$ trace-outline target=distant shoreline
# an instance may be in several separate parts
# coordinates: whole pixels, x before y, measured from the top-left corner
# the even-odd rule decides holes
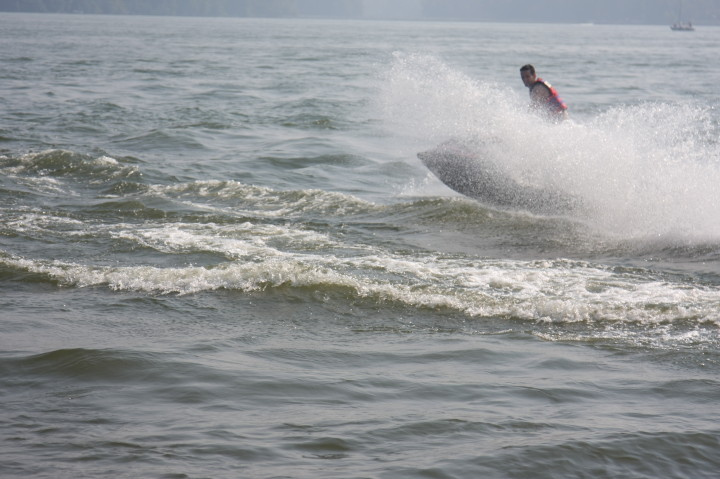
[[[494,24],[548,24],[594,26],[657,26],[666,27],[671,24],[665,23],[615,22],[569,21],[557,21],[553,22],[529,20],[472,19],[462,18],[416,17],[410,18],[360,17],[305,15],[283,16],[195,15],[173,14],[122,13],[71,12],[57,11],[59,12],[0,10],[0,14],[24,14],[45,15],[110,16],[140,17],[187,18],[214,18],[237,19],[313,20],[377,21],[382,22],[431,22]],[[720,23],[701,23],[693,22],[693,26],[706,27],[719,27]]]

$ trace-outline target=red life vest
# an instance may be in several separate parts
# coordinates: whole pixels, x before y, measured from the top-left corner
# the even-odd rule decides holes
[[[544,85],[550,91],[550,95],[547,99],[547,104],[545,105],[549,112],[556,114],[562,114],[568,107],[559,96],[558,91],[547,82],[538,77],[536,81],[530,89],[530,92],[539,85]]]

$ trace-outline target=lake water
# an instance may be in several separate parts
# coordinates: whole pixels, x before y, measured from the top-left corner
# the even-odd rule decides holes
[[[210,19],[0,14],[0,109],[0,429],[2,477],[285,478],[716,478],[720,469],[720,71],[717,60],[720,28],[700,27],[693,33],[673,32],[666,26],[540,25],[240,19]],[[545,216],[493,208],[451,192],[420,163],[415,154],[455,137],[490,138],[503,145],[503,165],[521,181],[539,183],[577,198],[588,207],[572,215]],[[532,62],[569,105],[571,121],[553,126],[531,116],[518,69]]]

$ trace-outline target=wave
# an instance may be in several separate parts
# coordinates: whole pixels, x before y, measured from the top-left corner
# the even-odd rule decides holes
[[[231,180],[207,180],[165,186],[161,185],[151,186],[150,191],[157,195],[186,201],[190,204],[226,209],[229,202],[235,211],[242,211],[268,217],[295,217],[299,215],[327,215],[340,216],[378,211],[383,208],[348,194],[317,189],[289,190],[278,190],[267,187],[246,184]]]
[[[51,180],[58,191],[43,190],[50,196],[64,199],[61,209],[27,206],[9,208],[0,227],[0,235],[14,246],[0,254],[0,278],[23,284],[47,283],[59,288],[93,288],[144,295],[187,295],[226,291],[252,294],[300,297],[312,304],[354,304],[358,309],[397,308],[412,315],[428,312],[480,324],[498,321],[511,328],[531,323],[536,335],[553,340],[631,339],[637,343],[716,344],[720,325],[720,288],[716,279],[703,280],[701,275],[686,275],[569,259],[527,259],[500,254],[498,260],[488,256],[487,249],[497,238],[499,253],[527,242],[537,249],[556,243],[556,251],[568,250],[565,240],[593,241],[592,229],[581,222],[494,211],[464,198],[412,197],[382,205],[345,193],[314,189],[280,190],[228,180],[178,182],[166,177],[167,184],[147,184],[136,162],[55,150],[13,158],[2,158],[0,165],[9,176],[29,181],[35,193],[40,191],[40,179]],[[438,243],[456,242],[461,235],[480,245],[473,253],[441,243],[436,248],[428,238],[435,236]],[[702,248],[693,243],[691,255],[715,257],[717,241]],[[100,185],[87,197],[84,187],[97,181]],[[77,192],[79,198],[69,203],[66,191]],[[66,186],[67,179],[78,180],[75,186]],[[660,250],[648,248],[647,255]]]
[[[35,179],[44,178],[70,178],[88,180],[96,183],[116,179],[139,179],[142,175],[137,166],[120,162],[116,159],[106,155],[96,157],[67,150],[51,149],[36,153],[29,153],[15,157],[0,157],[0,170],[6,175]]]
[[[381,204],[346,193],[315,189],[277,189],[229,180],[202,180],[180,183],[166,177],[168,184],[147,184],[145,174],[130,160],[118,161],[108,157],[95,158],[67,152],[52,151],[5,162],[5,171],[17,175],[23,171],[37,172],[42,165],[55,165],[58,171],[65,171],[65,177],[29,174],[14,182],[6,181],[7,198],[14,197],[25,204],[30,194],[61,198],[63,205],[58,211],[43,204],[11,207],[4,212],[6,221],[0,230],[13,235],[33,232],[33,238],[45,233],[54,238],[58,230],[81,237],[107,239],[110,230],[143,232],[147,229],[197,232],[206,230],[208,235],[232,236],[232,231],[213,231],[213,225],[234,225],[251,224],[264,236],[263,225],[283,226],[298,223],[293,231],[314,231],[327,230],[336,235],[344,230],[353,235],[340,247],[351,250],[373,244],[379,239],[373,233],[384,230],[405,243],[402,248],[412,247],[420,241],[429,248],[445,251],[465,252],[521,258],[538,251],[542,257],[643,257],[655,261],[662,258],[717,262],[720,241],[716,238],[655,236],[632,239],[619,234],[598,234],[596,225],[587,220],[539,217],[521,212],[507,212],[492,210],[475,201],[461,197],[416,196],[426,187],[423,183],[405,191],[391,203]],[[295,239],[289,229],[274,238],[288,233],[288,245]],[[153,227],[139,226],[142,221],[158,222]],[[75,185],[64,180],[73,175],[79,179]],[[83,226],[82,219],[93,218],[93,222]],[[455,234],[452,244],[447,242],[448,234]],[[95,189],[87,192],[88,183]]]
[[[717,328],[720,324],[720,288],[665,274],[630,268],[610,267],[572,260],[535,261],[481,260],[456,259],[426,255],[405,256],[370,250],[350,257],[320,251],[287,253],[267,245],[237,240],[222,241],[216,238],[200,247],[235,259],[205,266],[163,267],[147,265],[129,266],[86,265],[67,261],[33,260],[7,255],[0,257],[2,269],[18,276],[31,273],[63,287],[105,287],[115,291],[130,291],[151,294],[192,294],[220,290],[251,292],[296,290],[308,291],[340,300],[349,295],[355,300],[459,314],[471,318],[495,318],[563,325],[577,323],[606,325],[608,335],[615,324],[667,325],[672,322]],[[198,238],[180,236],[165,232],[175,243],[151,237],[145,239],[151,246],[154,239],[157,248],[179,251],[184,247],[197,248]]]
[[[124,381],[138,377],[146,377],[148,373],[168,360],[157,353],[144,353],[133,351],[101,350],[87,349],[62,349],[26,357],[2,360],[3,365],[16,371],[20,371],[29,376],[81,379],[100,381]],[[162,375],[158,375],[155,379],[160,379]]]

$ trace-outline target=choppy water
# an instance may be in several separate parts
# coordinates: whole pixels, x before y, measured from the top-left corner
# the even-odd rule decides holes
[[[0,386],[3,477],[433,477],[560,477],[717,478],[720,442],[720,126],[717,54],[720,28],[701,28],[689,35],[663,27],[196,19],[2,14],[0,161]],[[498,154],[519,181],[532,181],[577,197],[587,208],[575,216],[547,217],[493,209],[450,192],[421,165],[414,154],[452,137],[491,138],[504,146]],[[543,124],[529,114],[517,68],[529,61],[559,89],[574,120],[559,126]]]

